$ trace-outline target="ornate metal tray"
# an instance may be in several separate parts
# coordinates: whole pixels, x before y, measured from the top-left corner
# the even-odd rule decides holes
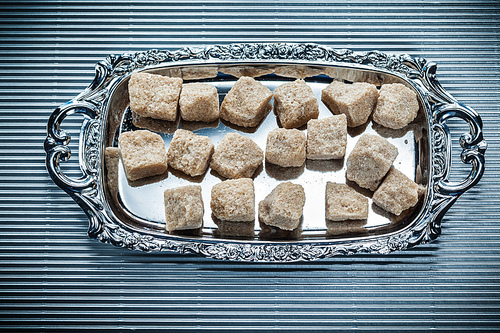
[[[441,87],[435,76],[436,64],[406,55],[390,55],[376,51],[359,53],[344,49],[340,50],[314,44],[280,44],[239,44],[182,49],[174,52],[154,50],[132,54],[112,55],[97,64],[95,79],[80,95],[56,109],[49,119],[45,144],[47,169],[54,182],[77,202],[89,218],[89,236],[105,243],[142,251],[175,251],[181,253],[194,253],[217,259],[268,262],[287,262],[361,253],[385,254],[432,241],[439,236],[441,218],[458,197],[477,183],[484,172],[484,155],[487,145],[483,139],[481,119],[474,110],[459,103]],[[361,132],[374,132],[385,137],[398,147],[400,153],[394,165],[426,189],[418,205],[398,217],[385,213],[372,204],[368,219],[359,225],[328,224],[324,217],[324,187],[327,180],[345,182],[345,161],[323,162],[307,162],[304,167],[284,170],[266,164],[254,175],[257,203],[280,181],[289,180],[302,184],[307,192],[302,225],[299,230],[287,233],[257,225],[246,226],[244,233],[238,234],[229,226],[218,223],[209,215],[210,187],[221,180],[213,172],[191,179],[173,170],[160,177],[142,182],[127,183],[120,163],[105,163],[105,149],[117,145],[117,137],[122,131],[145,128],[162,133],[167,146],[176,127],[188,128],[211,138],[216,146],[228,131],[243,131],[263,148],[268,131],[278,126],[272,112],[256,130],[237,128],[221,121],[212,124],[166,123],[139,118],[128,109],[128,79],[134,70],[183,77],[184,81],[209,82],[217,87],[221,100],[240,75],[251,75],[272,89],[287,81],[303,77],[319,97],[322,89],[334,79],[353,82],[364,81],[376,84],[399,82],[413,89],[418,95],[420,106],[419,117],[407,127],[397,131],[385,129],[371,122],[362,128],[349,129],[347,155]],[[204,228],[193,234],[168,234],[164,229],[163,190],[192,182],[202,184],[205,207]],[[470,174],[462,182],[449,182],[448,177],[451,166],[451,138],[446,121],[452,117],[462,118],[471,129],[459,138],[462,149],[461,162],[471,164]],[[71,136],[60,128],[65,118],[74,112],[85,115],[80,134],[79,165],[84,177],[71,178],[62,171],[61,163],[69,159]],[[331,114],[320,101],[320,118]]]

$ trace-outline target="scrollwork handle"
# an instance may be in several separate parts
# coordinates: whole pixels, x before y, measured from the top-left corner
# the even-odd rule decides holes
[[[467,122],[470,129],[470,133],[464,133],[460,138],[460,144],[462,148],[461,159],[463,163],[467,163],[473,165],[467,178],[460,182],[448,182],[445,176],[437,184],[437,191],[442,194],[446,195],[459,196],[471,188],[478,183],[484,173],[485,165],[484,155],[487,148],[487,144],[483,137],[482,126],[482,122],[477,112],[470,108],[457,103],[446,104],[438,108],[435,112],[435,122],[439,124],[443,124],[449,119],[453,117],[457,117]]]
[[[82,191],[93,186],[94,179],[87,174],[77,179],[70,178],[62,172],[59,165],[61,161],[65,161],[69,159],[71,155],[71,151],[68,145],[72,137],[65,131],[60,128],[62,122],[67,116],[76,113],[83,114],[87,121],[96,117],[96,110],[93,104],[86,102],[68,102],[55,110],[50,117],[47,126],[47,137],[44,143],[44,148],[46,152],[46,167],[53,181],[60,187],[69,193]]]

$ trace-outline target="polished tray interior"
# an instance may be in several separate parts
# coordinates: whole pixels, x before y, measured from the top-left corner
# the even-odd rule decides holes
[[[252,232],[234,232],[238,225],[223,225],[212,216],[210,208],[211,187],[225,179],[209,168],[205,174],[197,177],[191,177],[171,168],[163,175],[133,182],[127,181],[122,165],[118,163],[118,184],[110,184],[103,171],[108,207],[124,225],[140,232],[166,236],[164,210],[163,193],[165,189],[191,184],[201,184],[205,210],[203,229],[193,232],[179,233],[179,237],[214,239],[228,238],[237,239],[241,238],[253,241],[282,240],[309,240],[361,238],[388,234],[409,226],[421,212],[425,195],[415,207],[396,216],[386,212],[371,202],[372,192],[361,188],[345,178],[345,160],[362,133],[375,133],[384,137],[398,148],[399,153],[393,165],[419,184],[426,186],[428,179],[429,160],[428,155],[428,127],[424,107],[419,96],[421,108],[416,120],[402,130],[392,130],[381,126],[369,120],[366,124],[355,128],[348,128],[348,136],[346,157],[340,160],[318,161],[309,160],[300,168],[283,168],[265,162],[254,174],[256,205],[280,182],[289,181],[303,185],[306,195],[303,220],[299,229],[289,233],[260,225],[257,216]],[[251,138],[265,151],[267,133],[279,126],[276,115],[271,111],[257,128],[241,128],[221,120],[211,123],[195,123],[179,120],[174,123],[144,119],[139,124],[133,121],[128,99],[128,77],[117,84],[109,97],[104,146],[117,146],[117,138],[121,132],[139,129],[149,129],[162,135],[167,148],[175,130],[181,128],[192,130],[197,134],[209,136],[216,147],[226,133],[237,132]],[[235,68],[256,69],[274,72],[276,68],[290,67],[290,72],[306,76],[305,81],[313,90],[319,102],[320,118],[328,117],[332,114],[321,101],[321,92],[333,79],[342,80],[346,82],[367,81],[378,85],[397,82],[411,86],[404,79],[389,73],[329,65],[313,66],[286,64],[239,64],[210,64],[211,68],[218,65],[218,73],[216,77],[193,78],[184,82],[205,82],[215,85],[218,91],[220,103],[236,81],[236,77],[222,73]],[[347,183],[370,199],[368,220],[342,223],[325,221],[325,187],[327,181]],[[292,81],[296,78],[271,73],[255,78],[271,90],[284,83]],[[147,73],[163,75],[186,69],[203,72],[206,65],[192,65],[146,68]],[[110,192],[109,188],[118,188]]]

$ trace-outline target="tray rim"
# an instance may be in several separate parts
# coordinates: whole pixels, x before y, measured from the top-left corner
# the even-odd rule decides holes
[[[96,75],[91,84],[78,96],[56,109],[49,119],[45,144],[47,169],[54,182],[77,202],[89,218],[89,236],[102,242],[125,248],[150,252],[170,250],[181,253],[194,253],[215,259],[266,262],[286,262],[302,260],[313,260],[345,254],[366,253],[387,254],[394,251],[407,249],[436,239],[441,233],[441,219],[458,197],[477,183],[484,172],[484,155],[487,145],[483,137],[481,120],[477,112],[461,104],[443,89],[435,77],[436,64],[421,58],[413,58],[406,54],[397,55],[387,54],[378,51],[356,52],[346,49],[336,49],[316,44],[274,43],[248,43],[210,46],[203,48],[186,48],[175,51],[160,51],[155,49],[131,54],[111,55],[96,65]],[[115,87],[133,71],[177,65],[206,65],[222,63],[250,63],[254,62],[329,65],[365,70],[379,71],[398,76],[420,93],[429,129],[429,183],[423,207],[412,223],[404,228],[379,236],[368,236],[364,238],[286,241],[268,241],[190,238],[172,235],[158,237],[143,233],[122,223],[112,213],[105,197],[103,182],[103,156],[108,100]],[[69,135],[59,128],[65,116],[75,112],[84,114],[85,118],[80,135],[80,166],[84,175],[81,179],[70,179],[60,171],[59,163],[69,158]],[[472,163],[471,174],[461,183],[449,183],[447,179],[451,166],[451,137],[445,121],[452,117],[460,117],[469,124],[470,132],[460,136],[463,163]]]

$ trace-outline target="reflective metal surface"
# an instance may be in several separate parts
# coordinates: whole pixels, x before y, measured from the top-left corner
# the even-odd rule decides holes
[[[483,137],[481,119],[475,111],[462,105],[444,90],[434,76],[437,64],[405,55],[390,55],[375,51],[357,53],[346,49],[338,50],[315,44],[267,43],[248,44],[208,47],[200,49],[188,48],[172,52],[154,50],[108,57],[96,65],[96,77],[83,93],[54,111],[48,123],[48,134],[45,144],[48,171],[55,182],[78,202],[90,219],[89,236],[117,246],[146,251],[172,250],[183,253],[191,252],[218,259],[250,261],[279,262],[319,259],[343,254],[372,253],[386,254],[396,250],[403,250],[433,240],[439,236],[442,217],[459,196],[476,184],[484,173],[484,155],[487,145]],[[328,228],[324,216],[324,189],[327,181],[345,182],[343,160],[326,170],[310,164],[302,168],[277,170],[266,163],[254,176],[257,204],[282,180],[292,180],[304,187],[306,195],[302,226],[287,242],[271,242],[263,232],[254,240],[227,240],[215,237],[217,226],[208,208],[204,217],[205,226],[198,237],[167,234],[164,228],[164,210],[163,195],[164,190],[196,182],[202,185],[205,207],[209,207],[211,188],[221,180],[214,172],[192,179],[174,171],[160,176],[128,183],[120,162],[116,161],[105,166],[103,162],[105,148],[117,146],[117,138],[122,132],[132,130],[137,126],[155,131],[163,124],[170,127],[162,131],[167,147],[176,128],[192,128],[196,133],[208,136],[217,145],[228,132],[242,131],[265,150],[267,133],[277,126],[276,118],[271,114],[256,128],[242,129],[225,124],[197,125],[166,123],[155,124],[154,120],[138,123],[127,106],[127,83],[131,73],[138,70],[179,75],[187,81],[209,82],[217,87],[223,97],[235,82],[236,78],[218,75],[220,71],[233,73],[243,68],[254,74],[264,67],[268,75],[259,80],[272,90],[291,79],[304,78],[320,101],[321,92],[332,80],[369,81],[378,84],[400,82],[413,89],[418,96],[421,107],[419,118],[405,128],[396,131],[377,126],[349,129],[348,154],[361,134],[367,132],[382,135],[397,147],[400,153],[393,165],[426,189],[421,204],[399,216],[391,216],[372,204],[365,228],[332,236],[330,231],[338,228]],[[77,180],[69,179],[59,168],[60,161],[67,159],[69,138],[60,127],[64,117],[71,112],[83,112],[88,118],[79,134],[82,138],[80,165],[85,177]],[[452,184],[447,180],[451,167],[451,138],[446,122],[453,117],[463,118],[471,127],[461,137],[462,161],[474,165],[470,175],[460,183]],[[321,118],[332,113],[321,103]],[[107,178],[104,169],[117,176]]]

